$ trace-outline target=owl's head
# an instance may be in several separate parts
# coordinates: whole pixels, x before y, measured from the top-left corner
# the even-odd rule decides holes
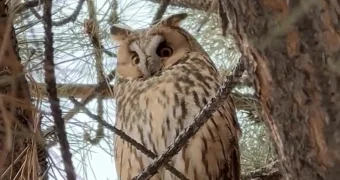
[[[161,68],[164,69],[173,65],[187,52],[205,52],[199,44],[187,31],[180,27],[180,22],[187,17],[187,13],[181,13],[172,15],[145,29],[133,30],[129,28],[118,25],[113,25],[110,30],[112,40],[119,44],[117,55],[117,66],[116,71],[120,76],[132,78],[142,78],[149,77],[158,72]]]

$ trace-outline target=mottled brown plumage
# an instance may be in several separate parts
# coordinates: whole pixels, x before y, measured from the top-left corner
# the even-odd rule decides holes
[[[210,59],[208,55],[199,44],[188,32],[181,28],[179,24],[187,15],[185,13],[173,15],[146,29],[133,31],[123,27],[111,26],[112,39],[120,45],[118,50],[117,77],[114,90],[116,101],[116,127],[120,129],[158,155],[162,153],[175,139],[178,134],[191,122],[201,109],[216,93],[221,81],[220,76],[214,64]],[[238,141],[240,130],[236,117],[233,101],[230,97],[222,107],[215,112],[213,116],[172,160],[169,164],[181,172],[189,179],[201,180],[240,179],[240,169]],[[130,180],[150,164],[152,160],[119,137],[115,137],[115,159],[118,177],[122,180]],[[172,180],[177,178],[163,167],[151,180]]]

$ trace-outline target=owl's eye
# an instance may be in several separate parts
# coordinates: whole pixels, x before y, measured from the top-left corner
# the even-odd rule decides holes
[[[132,65],[137,65],[140,61],[138,54],[134,54],[132,57]]]
[[[156,52],[159,57],[170,57],[172,55],[173,51],[171,47],[167,45],[165,41],[164,41],[161,43],[160,44],[157,49]]]

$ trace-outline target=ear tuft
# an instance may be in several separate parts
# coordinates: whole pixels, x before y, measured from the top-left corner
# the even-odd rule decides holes
[[[175,14],[168,17],[164,19],[159,22],[161,25],[166,26],[178,27],[181,21],[182,21],[187,18],[188,14],[186,13],[178,13],[180,14]]]
[[[127,27],[123,27],[122,25],[115,24],[111,26],[110,29],[111,38],[115,41],[122,41],[130,35],[131,35],[132,31],[131,29]]]

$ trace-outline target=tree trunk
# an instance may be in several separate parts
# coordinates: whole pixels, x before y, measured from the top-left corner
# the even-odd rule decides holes
[[[20,58],[18,54],[17,43],[14,30],[13,31],[12,19],[7,12],[11,12],[6,4],[5,5],[6,0],[0,0],[0,179],[5,180],[20,179],[38,179],[39,173],[45,170],[47,166],[45,150],[43,147],[43,139],[40,134],[39,119],[33,110],[34,108],[31,103],[30,95],[28,89],[28,85],[23,74],[23,68],[20,62]]]
[[[256,91],[261,103],[263,116],[266,124],[271,131],[281,163],[281,169],[285,179],[326,180],[339,179],[340,175],[340,112],[340,67],[339,52],[340,48],[339,21],[340,6],[337,1],[317,0],[304,1],[300,0],[289,1],[285,0],[220,0],[220,13],[223,20],[231,25],[231,31],[242,54],[248,58],[248,71],[253,74]]]

